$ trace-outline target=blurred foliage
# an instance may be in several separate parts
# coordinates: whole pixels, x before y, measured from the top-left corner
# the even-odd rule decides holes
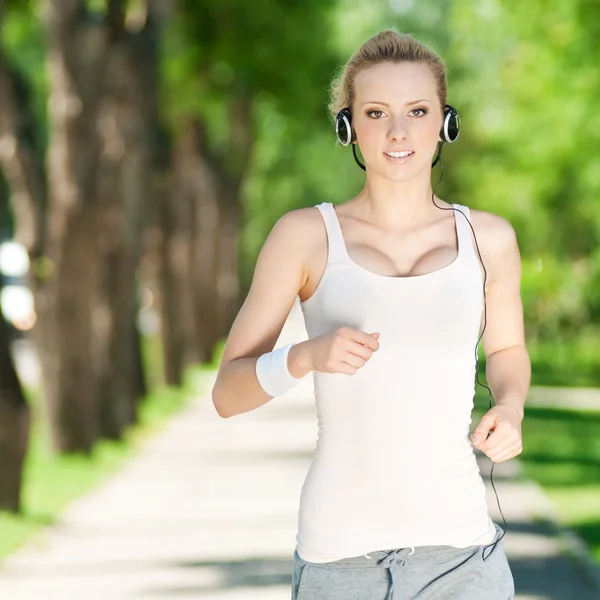
[[[36,139],[47,140],[46,113],[48,98],[48,84],[45,60],[45,41],[43,27],[40,17],[40,5],[33,0],[9,2],[2,30],[2,45],[10,62],[21,75],[22,84],[31,89],[31,95],[34,112],[31,125],[41,128],[37,133]]]
[[[332,195],[324,180],[328,178],[321,165],[325,151],[333,149],[333,140],[328,133],[327,115],[324,101],[338,59],[330,35],[335,6],[333,0],[311,0],[304,2],[265,0],[253,4],[233,0],[198,3],[184,0],[181,12],[172,23],[165,39],[163,107],[174,131],[185,126],[191,116],[201,117],[206,125],[212,146],[226,156],[234,154],[228,103],[235,97],[251,99],[255,134],[250,174],[244,183],[245,224],[240,253],[242,286],[248,288],[257,254],[272,225],[284,212],[300,206],[309,206]]]
[[[562,383],[569,383],[569,364],[583,367],[582,380],[597,382],[600,364],[595,323],[600,313],[600,269],[599,246],[600,212],[596,199],[600,186],[600,116],[591,109],[600,86],[598,33],[600,28],[600,4],[588,0],[515,3],[502,0],[440,2],[436,0],[389,0],[386,10],[375,11],[352,0],[339,3],[345,17],[344,29],[347,51],[381,28],[392,26],[427,43],[446,60],[448,75],[448,101],[459,109],[463,121],[460,141],[444,151],[445,172],[440,195],[446,199],[507,217],[516,229],[523,260],[522,288],[528,338],[534,361],[561,360]],[[361,37],[350,44],[348,32],[358,30]],[[361,23],[353,30],[350,23]]]
[[[165,35],[162,54],[162,111],[174,137],[195,116],[206,122],[210,145],[225,156],[232,153],[229,108],[233,99],[245,98],[251,101],[255,140],[252,148],[251,167],[243,188],[244,226],[239,236],[243,287],[249,284],[257,254],[273,224],[284,212],[326,201],[344,202],[360,189],[364,176],[354,163],[350,150],[337,146],[326,111],[329,84],[335,72],[364,40],[386,26],[413,34],[443,56],[448,68],[448,101],[459,109],[463,121],[459,143],[444,148],[444,179],[436,191],[445,199],[506,216],[516,229],[523,260],[523,295],[528,339],[537,371],[545,382],[552,374],[569,379],[569,362],[587,383],[600,381],[600,361],[595,324],[600,316],[600,211],[596,199],[600,185],[600,114],[593,109],[600,86],[600,44],[600,4],[594,0],[534,0],[520,4],[503,0],[379,0],[367,4],[358,0],[259,0],[253,4],[235,0],[182,1]],[[47,95],[39,1],[10,3],[2,38],[10,55],[36,91],[36,107],[43,127]],[[95,10],[101,11],[106,0],[89,0]]]

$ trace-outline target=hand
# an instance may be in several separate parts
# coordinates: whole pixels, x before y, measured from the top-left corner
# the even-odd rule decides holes
[[[366,363],[379,348],[379,333],[369,334],[360,330],[349,327],[342,327],[307,341],[311,370],[327,373],[340,373],[352,375],[362,368]]]
[[[502,462],[514,457],[522,452],[521,418],[514,409],[509,406],[496,405],[483,415],[473,435],[473,446],[481,450],[494,462]]]

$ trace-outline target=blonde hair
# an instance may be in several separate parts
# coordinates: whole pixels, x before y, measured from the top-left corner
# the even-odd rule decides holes
[[[446,66],[442,59],[428,47],[414,38],[409,34],[402,34],[393,29],[388,29],[382,31],[370,38],[359,48],[342,68],[331,83],[329,109],[330,116],[334,119],[338,112],[345,107],[352,107],[355,96],[355,80],[358,73],[367,68],[385,62],[409,62],[424,63],[428,65],[436,81],[437,92],[443,113],[447,97]]]

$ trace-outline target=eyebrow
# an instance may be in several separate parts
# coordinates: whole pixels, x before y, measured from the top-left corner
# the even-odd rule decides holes
[[[422,102],[426,102],[431,103],[431,101],[427,99],[421,99],[419,100],[410,101],[406,103],[405,102],[405,106],[411,106]],[[379,101],[368,101],[363,103],[363,106],[367,104],[379,104],[383,105],[387,107],[391,106],[387,103]]]

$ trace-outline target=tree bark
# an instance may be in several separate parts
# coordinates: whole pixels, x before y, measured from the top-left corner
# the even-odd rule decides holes
[[[239,249],[238,240],[243,217],[241,198],[241,190],[250,166],[255,137],[251,97],[232,89],[228,103],[230,127],[229,152],[225,154],[218,152],[209,144],[204,123],[200,120],[195,121],[192,128],[194,167],[195,177],[192,181],[196,221],[196,233],[194,241],[194,264],[198,277],[194,287],[201,357],[210,358],[217,340],[227,336],[241,305],[238,253]]]
[[[93,332],[92,327],[92,311],[99,270],[99,216],[96,187],[101,145],[98,133],[98,118],[110,32],[101,22],[94,21],[87,15],[84,2],[76,0],[49,0],[47,4],[48,70],[50,87],[49,114],[50,131],[47,164],[49,199],[48,234],[45,252],[51,263],[53,272],[46,282],[38,307],[40,318],[42,345],[40,349],[46,398],[54,448],[62,452],[90,452],[98,433],[95,398],[95,370],[92,363]]]
[[[12,192],[9,196],[17,223],[14,238],[28,249],[30,256],[34,259],[41,254],[44,193],[42,167],[35,144],[36,138],[29,108],[28,90],[24,80],[6,62],[2,47],[0,48],[0,165]],[[0,307],[0,510],[20,512],[23,468],[29,441],[30,414],[11,354],[9,332]],[[0,194],[0,216],[4,213],[4,189]],[[0,30],[4,13],[0,6]],[[2,283],[0,274],[0,291]]]
[[[226,337],[241,306],[239,271],[238,240],[243,218],[243,212],[241,200],[241,191],[250,166],[255,137],[252,109],[252,97],[245,95],[242,91],[232,89],[229,104],[230,138],[229,143],[230,151],[227,156],[216,157],[206,146],[205,151],[212,174],[215,179],[219,209],[218,224],[218,231],[216,239],[216,281],[218,337]]]
[[[160,313],[161,333],[165,384],[175,386],[180,386],[183,380],[184,360],[184,350],[183,337],[181,331],[181,320],[178,313],[178,300],[177,259],[181,252],[181,248],[176,239],[177,231],[177,222],[172,204],[173,198],[170,192],[172,183],[165,182],[159,196],[159,219],[160,233],[157,299]]]
[[[0,160],[10,185],[17,228],[15,237],[27,246],[32,263],[31,273],[38,319],[34,332],[42,367],[43,384],[52,440],[57,451],[89,453],[98,433],[97,373],[116,372],[128,372],[129,380],[114,376],[111,385],[127,392],[112,395],[129,400],[119,403],[119,421],[133,421],[135,401],[145,389],[138,338],[135,331],[135,275],[145,208],[151,203],[150,164],[157,145],[145,128],[156,118],[156,22],[151,19],[161,2],[150,2],[145,27],[135,35],[123,31],[124,1],[110,0],[105,21],[89,18],[84,0],[47,0],[45,13],[48,42],[47,62],[50,83],[49,114],[50,135],[45,177],[40,147],[34,148],[35,128],[19,78],[7,68],[0,53]],[[106,70],[125,36],[128,42],[120,56],[125,58],[127,109],[119,114],[118,135],[103,128],[110,103],[106,103]],[[126,204],[103,203],[104,168],[119,150],[119,135],[128,153],[111,174],[116,178],[115,197],[128,199]],[[108,256],[109,269],[102,269],[102,243],[115,240],[102,235],[115,205],[123,220],[115,229],[118,239]],[[102,279],[116,282],[104,305],[96,304]],[[114,323],[118,335],[95,336],[105,322]]]
[[[178,142],[173,162],[173,175],[175,179],[174,196],[185,199],[189,220],[186,228],[187,264],[187,272],[182,271],[180,289],[186,292],[186,304],[188,308],[182,328],[187,334],[184,341],[184,365],[209,360],[211,351],[218,338],[218,322],[216,286],[216,240],[218,233],[218,218],[219,210],[214,183],[211,178],[204,158],[203,139],[204,134],[200,121],[192,118]]]
[[[20,511],[23,466],[28,446],[29,432],[29,411],[26,401],[10,352],[10,343],[7,325],[0,310],[0,509],[16,513]]]
[[[99,180],[100,204],[104,221],[101,242],[103,256],[102,279],[98,309],[100,316],[98,320],[99,356],[108,355],[109,360],[101,362],[98,386],[101,434],[109,438],[118,439],[126,426],[136,421],[139,388],[145,388],[145,383],[140,381],[138,358],[139,349],[131,344],[131,333],[136,325],[137,268],[141,257],[142,236],[146,222],[146,215],[154,202],[153,172],[157,162],[158,118],[157,98],[158,78],[158,51],[159,29],[156,20],[149,15],[145,25],[137,34],[123,30],[111,48],[107,67],[107,91],[101,115],[104,148]]]
[[[242,221],[239,197],[239,188],[235,185],[228,185],[229,182],[223,182],[219,197],[219,223],[216,241],[216,252],[217,272],[216,289],[218,298],[217,309],[218,337],[227,337],[241,304],[238,265],[238,237]]]

